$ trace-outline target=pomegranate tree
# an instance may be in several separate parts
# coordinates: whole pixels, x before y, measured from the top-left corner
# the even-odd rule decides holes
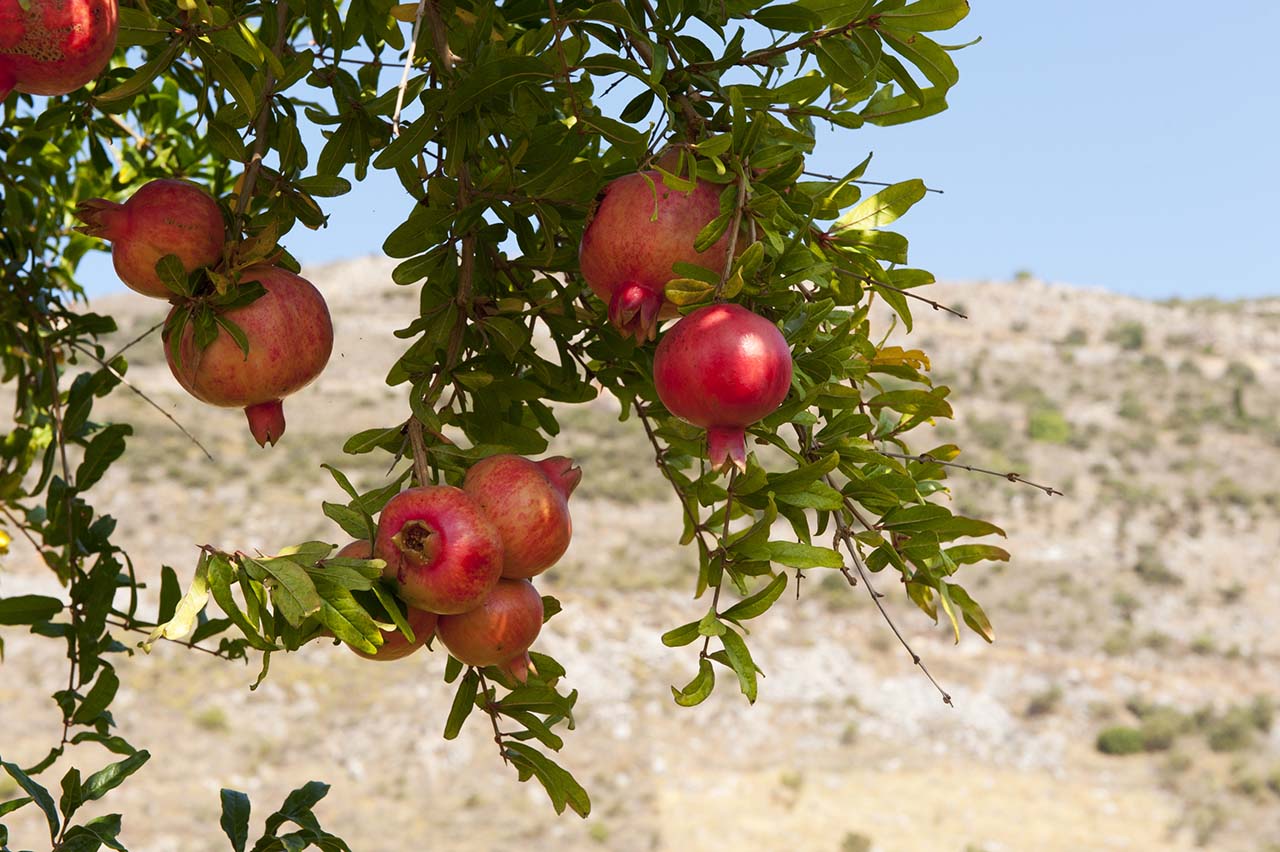
[[[393,497],[383,509],[379,519],[374,546],[375,555],[386,562],[383,575],[395,584],[398,596],[411,605],[438,614],[461,613],[478,606],[500,577],[503,561],[502,540],[496,528],[471,498],[459,488],[443,485],[410,488]]]
[[[718,185],[700,181],[692,192],[680,192],[665,185],[660,172],[651,171],[615,179],[602,190],[580,244],[579,261],[584,279],[598,297],[607,303],[610,321],[627,335],[643,341],[655,338],[658,319],[677,317],[676,307],[664,297],[664,286],[678,276],[672,268],[677,261],[721,270],[729,253],[729,238],[727,234],[701,253],[694,246],[698,233],[720,214]]]
[[[437,634],[451,654],[461,662],[475,666],[497,665],[520,682],[524,682],[531,665],[528,650],[540,633],[544,612],[542,599],[529,580],[504,578],[500,580],[478,607],[462,614],[441,616],[437,625]]]
[[[517,455],[499,454],[481,460],[468,470],[462,487],[493,522],[502,539],[504,552],[502,576],[509,578],[527,578],[535,576],[555,564],[568,548],[572,532],[567,500],[581,479],[582,472],[569,458],[558,456],[535,462]]]
[[[360,657],[377,661],[389,661],[401,659],[412,654],[427,643],[434,633],[437,621],[437,615],[412,606],[408,606],[405,617],[414,635],[414,641],[410,642],[398,629],[382,630],[381,634],[383,641],[376,653],[370,654],[351,645],[346,646]],[[372,545],[366,539],[350,543],[339,550],[335,556],[342,558],[361,559],[372,559]]]
[[[324,298],[310,282],[289,270],[273,266],[254,266],[241,273],[241,284],[257,282],[266,292],[251,303],[224,312],[219,319],[239,327],[248,343],[247,355],[224,326],[220,326],[213,341],[203,348],[196,346],[194,322],[184,323],[180,333],[166,335],[165,352],[172,374],[192,396],[210,405],[244,408],[252,434],[260,446],[278,441],[285,429],[282,399],[309,384],[324,370],[333,346],[333,327]],[[188,310],[186,306],[175,307],[173,312]]]
[[[34,95],[50,96],[66,94],[83,86],[99,75],[109,62],[117,42],[117,0],[0,0],[0,102],[13,90]]]
[[[705,306],[684,317],[664,335],[657,348],[654,361],[654,383],[660,399],[672,414],[707,431],[708,456],[714,469],[722,470],[731,465],[746,469],[745,428],[776,410],[786,397],[792,377],[792,357],[785,339],[775,324],[736,304],[725,303]]]
[[[77,206],[77,215],[84,224],[76,230],[112,242],[113,265],[122,282],[143,295],[167,299],[175,295],[157,275],[156,266],[161,257],[172,254],[178,257],[186,274],[214,263],[221,257],[225,241],[225,226],[218,203],[197,184],[183,180],[159,179],[147,183],[122,204],[99,198],[87,200]]]

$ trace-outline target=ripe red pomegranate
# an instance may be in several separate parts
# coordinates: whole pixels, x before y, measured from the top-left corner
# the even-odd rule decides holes
[[[107,65],[115,49],[117,38],[117,0],[0,0],[0,102],[13,90],[34,95],[62,95],[78,89],[95,78]]]
[[[131,289],[148,296],[167,299],[174,295],[155,272],[156,263],[167,254],[177,255],[187,273],[215,263],[221,256],[225,240],[225,225],[218,203],[197,184],[183,180],[159,179],[147,183],[121,205],[98,197],[78,204],[76,215],[86,224],[76,229],[83,233],[113,242],[112,257],[118,276]]]
[[[571,459],[559,456],[536,462],[516,455],[500,454],[483,459],[468,470],[462,488],[481,508],[494,524],[502,539],[504,554],[502,576],[508,578],[527,578],[535,576],[553,565],[564,553],[569,545],[572,529],[567,500],[581,479],[581,469],[574,466]]]
[[[415,636],[415,641],[410,643],[398,629],[380,631],[384,641],[375,654],[370,654],[352,646],[347,646],[356,654],[367,659],[378,661],[388,661],[401,659],[415,652],[426,644],[434,633],[437,621],[437,615],[414,607],[407,607],[406,619]],[[336,557],[359,559],[372,559],[372,547],[369,541],[362,540],[349,543],[337,552]]]
[[[677,417],[707,430],[709,458],[714,468],[724,470],[731,464],[746,469],[745,427],[775,411],[787,395],[792,376],[792,357],[785,339],[775,324],[734,303],[708,305],[686,316],[665,333],[655,352],[654,379],[657,392],[664,405]]]
[[[615,179],[602,190],[580,244],[580,267],[585,280],[598,297],[607,303],[610,321],[626,335],[641,341],[655,338],[658,319],[677,317],[675,306],[664,298],[665,283],[677,276],[672,267],[677,262],[697,264],[719,272],[727,260],[729,239],[727,234],[701,254],[694,250],[696,235],[720,213],[718,186],[703,181],[689,194],[667,188],[657,170]],[[652,179],[656,194],[644,175]]]
[[[267,292],[250,304],[226,312],[223,316],[239,325],[250,343],[247,358],[230,335],[222,328],[213,343],[201,351],[195,345],[193,324],[187,323],[181,336],[182,367],[175,365],[173,335],[165,341],[166,358],[176,379],[192,396],[213,406],[244,407],[252,434],[260,446],[278,441],[285,429],[282,398],[306,386],[323,371],[332,350],[333,330],[327,306],[321,294],[309,281],[285,269],[272,266],[253,266],[241,273],[241,283],[258,282]]]
[[[543,620],[543,606],[541,597],[528,579],[500,579],[479,607],[463,614],[442,616],[437,623],[437,634],[453,656],[463,663],[476,666],[497,665],[523,683],[532,664],[527,651],[540,632]]]
[[[497,530],[475,502],[460,489],[450,486],[427,486],[406,489],[388,502],[380,515],[374,550],[375,556],[386,561],[383,576],[396,584],[399,596],[413,606],[440,614],[463,613],[478,606],[499,579],[503,560],[502,542]]]

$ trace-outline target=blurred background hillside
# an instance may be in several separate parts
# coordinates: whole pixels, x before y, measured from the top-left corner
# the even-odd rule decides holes
[[[1013,281],[940,284],[928,294],[970,315],[967,321],[923,308],[908,342],[929,352],[937,381],[952,385],[957,417],[918,439],[919,449],[953,440],[967,449],[959,461],[1022,474],[1066,491],[1060,498],[996,478],[956,471],[946,500],[1008,529],[1011,563],[972,569],[967,585],[993,618],[998,641],[991,647],[969,632],[957,646],[908,602],[887,575],[877,578],[895,621],[956,701],[950,710],[912,665],[862,590],[817,569],[757,626],[756,659],[767,675],[754,708],[727,684],[695,711],[673,706],[667,684],[687,682],[693,656],[659,643],[660,632],[697,616],[704,607],[690,600],[696,563],[676,546],[680,515],[635,422],[620,422],[609,399],[559,411],[564,430],[550,451],[575,456],[586,473],[572,505],[576,536],[567,557],[540,584],[565,604],[539,642],[569,667],[568,683],[581,691],[577,731],[568,736],[563,759],[594,795],[590,819],[554,818],[540,788],[518,784],[475,719],[452,744],[439,738],[452,693],[440,680],[444,655],[423,653],[396,664],[373,664],[326,644],[276,659],[262,688],[248,692],[257,670],[171,646],[122,662],[118,715],[155,758],[110,804],[126,814],[124,838],[135,852],[202,852],[226,848],[217,826],[219,785],[249,791],[261,815],[293,787],[314,777],[334,784],[318,813],[356,849],[797,849],[839,852],[1069,850],[1073,849],[1280,851],[1280,642],[1275,558],[1280,539],[1280,300],[1155,302],[1021,278]],[[367,258],[306,270],[332,305],[339,341],[327,373],[287,403],[288,433],[275,449],[254,447],[239,411],[207,410],[185,396],[169,376],[156,334],[132,350],[129,378],[195,434],[215,455],[211,463],[167,421],[127,390],[114,394],[102,415],[135,424],[127,455],[94,492],[96,505],[120,519],[118,540],[153,581],[163,562],[189,579],[197,542],[270,552],[303,538],[342,539],[318,506],[340,496],[320,462],[337,461],[367,487],[383,477],[385,456],[341,458],[341,441],[354,431],[401,421],[405,403],[382,379],[397,353],[387,342],[415,311],[411,291],[390,285],[390,263]],[[58,737],[59,716],[47,697],[66,674],[56,644],[6,628],[0,695],[4,759],[31,763]],[[50,576],[17,541],[0,570],[0,594],[57,593]],[[94,299],[93,309],[118,316],[124,343],[162,319],[158,304],[123,293]],[[19,845],[41,835],[33,809],[6,818]],[[0,779],[0,802],[17,792]]]

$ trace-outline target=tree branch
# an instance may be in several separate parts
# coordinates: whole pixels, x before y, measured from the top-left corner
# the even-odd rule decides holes
[[[950,462],[937,459],[927,453],[917,454],[906,454],[877,449],[876,452],[887,457],[940,465],[993,476],[1005,479],[1011,482],[1024,484],[1043,491],[1048,496],[1065,496],[1064,492],[1053,487],[1034,483],[1013,472],[1002,472],[954,462]]]

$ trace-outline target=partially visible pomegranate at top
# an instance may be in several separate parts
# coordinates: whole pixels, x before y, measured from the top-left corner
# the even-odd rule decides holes
[[[408,605],[405,617],[415,637],[412,643],[398,629],[381,631],[383,642],[375,654],[370,654],[353,646],[347,646],[356,654],[364,658],[377,661],[391,661],[401,659],[415,652],[426,644],[434,634],[438,615]],[[336,557],[358,559],[372,559],[372,544],[365,539],[347,544],[337,552]]]
[[[776,410],[787,396],[793,372],[791,352],[777,325],[738,305],[727,303],[704,306],[683,318],[664,334],[654,355],[654,382],[660,399],[672,414],[707,431],[709,461],[715,469],[724,470],[730,465],[746,469],[745,428]]]
[[[719,270],[725,265],[729,250],[728,233],[700,254],[693,246],[700,231],[719,215],[719,186],[702,180],[692,192],[681,192],[667,187],[658,171],[623,176],[606,185],[600,196],[580,244],[579,260],[583,277],[596,295],[608,304],[609,320],[625,334],[640,341],[654,339],[658,320],[678,316],[674,305],[665,298],[664,290],[666,283],[679,275],[672,269],[677,261]]]
[[[380,514],[374,546],[375,555],[386,562],[383,576],[394,583],[399,597],[410,605],[439,614],[461,613],[478,606],[499,579],[503,563],[502,540],[493,524],[476,503],[462,490],[448,485],[427,485],[404,490],[389,501]]]
[[[0,0],[0,102],[13,90],[34,95],[50,96],[66,94],[80,88],[98,76],[107,65],[116,47],[118,27],[117,0]]]
[[[225,241],[225,225],[218,203],[197,184],[185,180],[157,179],[144,185],[122,204],[98,198],[80,202],[75,213],[84,223],[77,230],[113,243],[112,254],[115,269],[122,282],[132,289],[147,296],[166,299],[174,295],[156,273],[156,263],[166,255],[177,255],[187,274],[198,268],[212,265],[221,257]]]
[[[502,538],[504,554],[502,576],[509,578],[529,578],[541,573],[554,564],[567,550],[573,532],[567,501],[583,475],[570,458],[559,456],[536,462],[512,454],[498,454],[482,459],[467,471],[463,487],[494,524]]]
[[[252,303],[226,311],[222,316],[240,327],[249,343],[247,357],[227,331],[220,327],[213,343],[201,350],[195,344],[193,323],[186,323],[179,342],[170,334],[165,341],[166,358],[174,377],[193,397],[214,406],[244,408],[252,434],[260,447],[279,440],[285,429],[282,399],[307,385],[323,371],[333,346],[333,327],[324,298],[310,282],[289,270],[273,266],[254,266],[241,273],[240,283],[258,282],[267,292]],[[175,351],[181,351],[181,365],[175,361]]]
[[[441,616],[437,625],[437,634],[451,654],[461,662],[475,666],[497,665],[520,682],[525,682],[531,666],[528,650],[539,634],[543,621],[544,610],[541,597],[528,579],[500,579],[478,607],[462,614]]]

